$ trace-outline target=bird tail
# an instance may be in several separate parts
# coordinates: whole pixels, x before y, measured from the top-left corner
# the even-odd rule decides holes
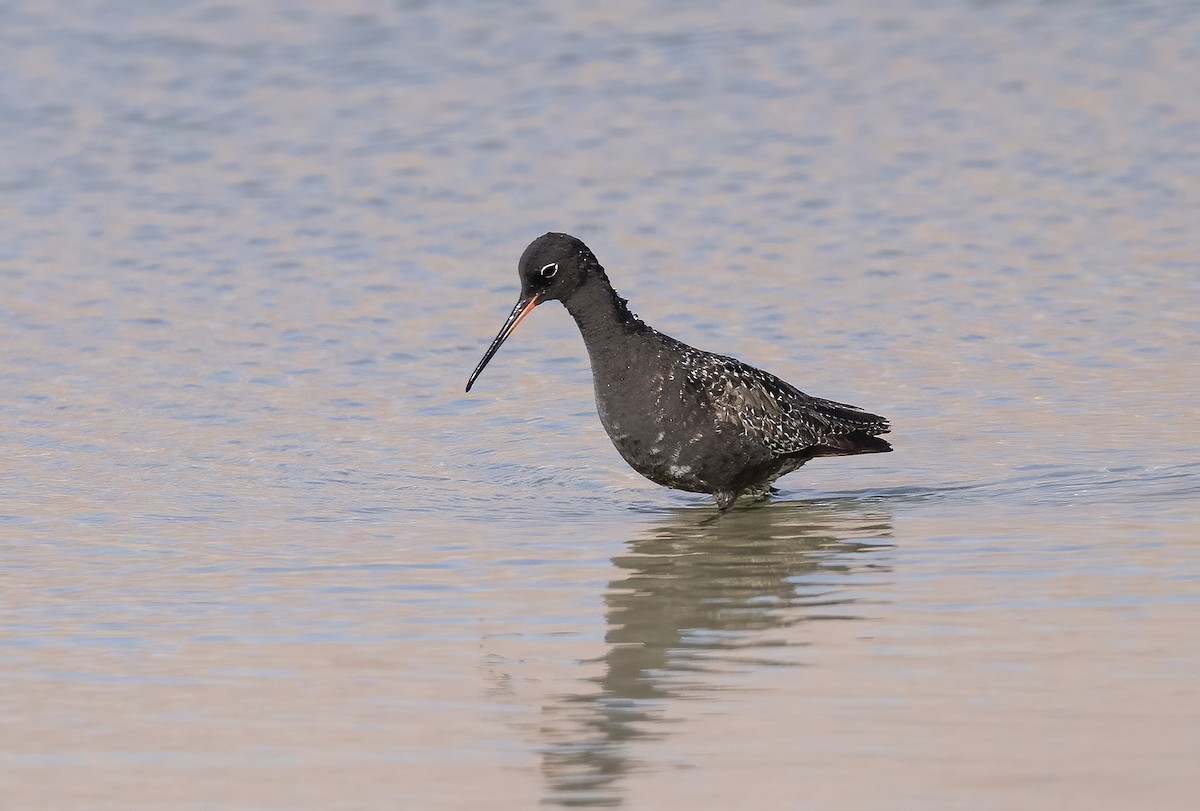
[[[887,419],[850,405],[814,398],[813,404],[828,427],[828,431],[815,448],[815,456],[835,456],[891,452],[894,448],[878,435],[890,432],[890,425]]]

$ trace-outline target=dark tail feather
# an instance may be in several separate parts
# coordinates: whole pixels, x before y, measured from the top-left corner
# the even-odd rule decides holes
[[[887,419],[852,406],[825,400],[818,400],[822,413],[832,424],[833,430],[814,448],[816,456],[833,456],[891,452],[893,448],[889,443],[877,435],[890,432],[890,426]]]
[[[815,456],[835,456],[890,452],[894,449],[888,442],[878,437],[863,431],[855,431],[845,434],[826,438],[821,444],[813,448]]]

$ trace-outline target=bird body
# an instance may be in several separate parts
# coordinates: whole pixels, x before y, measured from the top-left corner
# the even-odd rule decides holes
[[[809,396],[775,376],[732,358],[699,350],[653,329],[635,316],[613,288],[602,266],[580,240],[565,234],[549,233],[533,241],[519,263],[523,295],[468,382],[467,391],[507,337],[534,306],[552,298],[561,301],[578,325],[590,358],[598,415],[615,448],[633,469],[657,484],[687,491],[712,494],[723,512],[742,494],[765,497],[774,481],[815,457],[891,451],[891,446],[877,436],[890,430],[887,420],[851,406]]]

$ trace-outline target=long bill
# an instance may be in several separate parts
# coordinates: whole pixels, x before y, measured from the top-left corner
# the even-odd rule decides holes
[[[470,391],[474,383],[485,367],[508,337],[525,317],[539,302],[539,293],[534,293],[527,297],[522,297],[515,306],[501,329],[487,350],[467,382],[466,391]]]

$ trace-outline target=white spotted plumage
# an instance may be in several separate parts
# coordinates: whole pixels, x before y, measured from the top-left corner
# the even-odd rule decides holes
[[[688,382],[704,393],[717,420],[738,427],[747,435],[757,438],[773,453],[781,456],[834,442],[840,437],[856,432],[885,432],[888,427],[885,420],[855,407],[813,397],[771,374],[730,357],[712,354],[689,347],[691,351],[684,354],[683,363],[688,369]]]

